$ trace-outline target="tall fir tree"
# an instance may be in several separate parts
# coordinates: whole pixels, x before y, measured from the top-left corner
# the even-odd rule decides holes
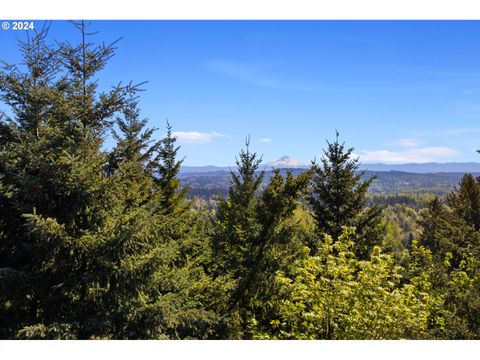
[[[443,204],[438,198],[433,199],[422,212],[420,223],[423,230],[419,243],[431,252],[430,259],[423,259],[418,267],[424,274],[428,274],[433,281],[433,292],[440,294],[445,299],[443,309],[446,315],[442,335],[449,339],[478,339],[480,335],[480,330],[477,319],[480,313],[480,264],[477,260],[480,255],[480,232],[475,229],[475,216],[473,216],[475,207],[475,182],[471,175],[466,175],[460,183],[459,187],[450,193],[447,197],[447,204]]]
[[[480,189],[479,178],[475,179],[471,174],[466,174],[461,180],[459,186],[448,195],[448,205],[455,210],[455,212],[477,231],[480,230]]]
[[[114,173],[118,166],[122,161],[135,161],[139,162],[149,175],[154,176],[157,164],[154,158],[161,145],[161,141],[154,141],[152,138],[157,129],[153,128],[145,128],[148,122],[147,118],[141,119],[137,98],[131,97],[122,110],[122,116],[117,117],[115,123],[119,130],[112,129],[112,133],[113,137],[116,142],[116,146],[109,156],[109,162],[107,170],[108,174]]]
[[[160,202],[162,208],[171,213],[181,211],[185,208],[186,195],[188,190],[180,188],[180,182],[178,178],[179,173],[183,159],[178,161],[178,152],[179,148],[176,144],[176,138],[173,133],[171,124],[167,120],[166,128],[167,132],[165,136],[160,142],[155,160],[156,162],[158,179],[157,183],[159,188],[162,192],[163,196]]]
[[[197,232],[199,225],[192,213],[188,212],[189,218],[174,216],[157,209],[164,193],[158,189],[152,171],[156,147],[149,144],[150,130],[145,130],[145,122],[138,119],[138,110],[131,96],[137,89],[132,86],[119,86],[100,94],[95,77],[113,55],[115,47],[90,43],[84,22],[74,24],[79,30],[82,42],[77,47],[63,42],[52,48],[46,44],[47,28],[22,46],[26,67],[25,71],[12,66],[6,67],[1,73],[1,99],[10,109],[12,116],[2,120],[0,132],[0,227],[0,300],[1,336],[11,338],[158,338],[206,337],[216,314],[206,306],[213,285],[204,271],[202,249],[207,248]],[[117,145],[112,154],[102,150],[104,135],[111,130],[116,117],[125,116],[118,122],[121,134],[117,134]]]
[[[94,47],[85,43],[85,32],[81,31],[83,42],[76,50],[66,43],[50,47],[46,42],[48,28],[44,28],[21,46],[25,67],[7,66],[2,72],[1,100],[9,107],[12,114],[2,125],[0,156],[2,160],[1,176],[7,191],[1,194],[2,212],[7,214],[4,228],[10,231],[1,247],[2,269],[9,269],[8,276],[21,276],[25,285],[13,293],[6,294],[5,302],[17,317],[16,324],[8,329],[9,336],[15,336],[16,332],[26,326],[39,326],[46,337],[76,336],[72,328],[87,297],[90,279],[84,273],[90,261],[89,252],[95,244],[91,241],[86,243],[79,239],[102,223],[100,214],[109,204],[105,197],[108,192],[106,180],[103,175],[104,157],[100,150],[102,141],[101,134],[110,121],[112,115],[122,107],[127,89],[120,87],[104,94],[96,94],[96,85],[91,79],[95,72],[103,67],[114,50],[111,46]],[[83,60],[78,60],[79,51],[83,54]]]
[[[430,249],[433,253],[438,253],[442,247],[438,238],[438,231],[442,221],[444,219],[446,210],[440,199],[436,197],[428,203],[426,208],[423,212],[422,217],[419,221],[419,225],[423,228],[420,244]]]
[[[219,311],[227,319],[223,335],[229,338],[251,338],[251,323],[268,324],[270,320],[266,305],[277,295],[277,286],[273,278],[277,271],[287,270],[296,258],[302,255],[302,239],[299,224],[291,220],[309,181],[309,173],[304,173],[295,178],[290,172],[284,177],[279,170],[275,170],[268,185],[262,190],[262,181],[265,173],[259,170],[261,159],[249,150],[249,140],[246,140],[246,149],[241,151],[237,164],[237,170],[231,172],[231,184],[227,198],[220,201],[215,219],[215,226],[212,241],[212,256],[216,275],[228,278],[227,300]]]
[[[313,163],[312,170],[314,174],[313,179],[310,200],[317,226],[318,234],[328,234],[335,240],[341,235],[345,226],[356,228],[355,253],[361,258],[365,258],[374,245],[382,244],[383,236],[381,226],[381,217],[382,209],[378,205],[368,207],[368,191],[374,177],[364,181],[362,179],[364,172],[358,172],[359,164],[357,159],[351,159],[354,148],[345,149],[345,144],[339,142],[339,134],[337,130],[335,142],[331,143],[327,142],[328,146],[321,159],[321,164]]]

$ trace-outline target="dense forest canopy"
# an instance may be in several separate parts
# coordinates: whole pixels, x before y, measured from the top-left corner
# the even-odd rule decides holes
[[[358,161],[338,136],[326,145],[322,158],[306,171],[262,171],[261,158],[251,147],[248,139],[236,159],[237,168],[229,174],[227,191],[211,201],[188,197],[188,187],[181,186],[179,149],[170,123],[166,122],[166,136],[156,141],[157,129],[148,128],[148,120],[141,117],[140,87],[120,82],[107,91],[99,91],[100,72],[115,53],[115,45],[96,44],[83,22],[72,24],[78,28],[78,45],[50,40],[47,27],[18,45],[24,61],[21,65],[5,65],[0,72],[0,100],[4,107],[0,119],[0,338],[11,339],[480,339],[480,179],[466,173],[453,191],[440,198],[433,194],[394,194],[371,197],[376,178],[358,170]],[[104,138],[111,137],[116,145],[107,151]]]

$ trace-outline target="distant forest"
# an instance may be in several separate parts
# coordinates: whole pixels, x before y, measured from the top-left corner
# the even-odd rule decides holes
[[[445,196],[456,187],[464,174],[462,173],[433,173],[421,174],[398,171],[382,171],[378,172],[372,171],[358,171],[355,173],[361,175],[363,180],[375,177],[368,191],[374,194],[432,194],[441,196]],[[210,172],[180,173],[179,177],[183,188],[189,188],[188,196],[191,198],[198,197],[207,200],[220,196],[224,197],[228,194],[228,190],[230,185],[230,172],[224,171],[214,171]],[[280,169],[283,175],[288,170],[297,175],[307,170],[304,169]],[[264,178],[262,186],[267,186],[269,175],[273,174],[273,170],[265,170],[267,176]],[[476,177],[480,175],[479,173],[471,174]]]
[[[353,149],[343,143],[339,134],[325,145],[323,157],[306,171],[260,171],[261,159],[247,141],[237,156],[236,169],[231,173],[189,176],[180,175],[181,163],[172,124],[166,123],[166,136],[155,141],[156,132],[141,115],[140,85],[119,82],[106,91],[100,74],[115,52],[115,44],[96,44],[84,22],[73,22],[78,31],[78,44],[48,38],[48,26],[18,44],[23,64],[5,64],[0,72],[0,321],[0,339],[462,339],[480,339],[480,179],[471,174],[422,175],[403,173],[369,173],[359,171],[359,163],[351,157]],[[104,147],[107,136],[115,141],[112,150]]]

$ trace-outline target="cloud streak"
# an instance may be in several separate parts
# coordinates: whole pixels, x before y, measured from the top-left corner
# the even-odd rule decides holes
[[[223,59],[211,59],[205,62],[208,69],[216,73],[246,84],[275,89],[291,90],[311,92],[330,92],[365,93],[369,91],[378,91],[398,93],[413,92],[432,89],[435,85],[419,85],[407,86],[403,85],[393,86],[358,86],[358,87],[346,85],[345,86],[328,84],[306,84],[308,85],[289,82],[272,75],[264,64],[244,62],[240,62]]]
[[[272,142],[272,140],[268,138],[261,138],[259,141],[259,143],[266,144],[268,144]]]
[[[435,133],[436,137],[444,137],[459,136],[472,134],[480,132],[480,128],[459,128],[455,129],[449,129]]]
[[[214,131],[210,132],[183,131],[177,131],[172,134],[177,138],[179,142],[186,144],[203,144],[210,143],[216,138],[223,138],[228,136]]]
[[[377,162],[389,164],[418,163],[435,162],[445,160],[458,154],[457,150],[447,147],[417,147],[415,148],[410,148],[399,151],[380,150],[374,151],[364,151],[354,156],[359,157],[361,162],[366,163],[377,163]]]
[[[211,59],[206,62],[207,67],[212,71],[216,73],[247,84],[276,89],[308,91],[318,91],[314,88],[305,86],[298,86],[293,84],[289,84],[267,73],[265,65],[254,64],[250,63],[243,63],[222,59]]]
[[[277,80],[264,74],[262,67],[259,66],[249,65],[231,61],[219,59],[215,59],[207,61],[207,66],[213,71],[219,74],[226,76],[244,83],[273,88],[281,88],[282,84]]]
[[[403,139],[398,139],[391,142],[391,145],[406,148],[412,148],[419,147],[422,143],[422,141],[420,139],[416,138],[401,138]]]

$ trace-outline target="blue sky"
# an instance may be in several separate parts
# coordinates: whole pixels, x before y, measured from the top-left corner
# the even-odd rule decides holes
[[[475,152],[480,145],[480,21],[91,21],[91,31],[100,31],[92,39],[109,42],[123,36],[115,56],[100,74],[100,84],[105,88],[121,81],[148,82],[140,100],[142,115],[149,118],[151,126],[160,128],[158,136],[162,136],[166,117],[171,122],[179,140],[186,165],[232,165],[246,138],[250,134],[252,148],[268,162],[287,154],[305,163],[322,154],[326,139],[333,139],[336,128],[348,145],[354,147],[362,162],[406,163],[419,162],[480,161],[480,155]],[[0,31],[0,59],[12,63],[20,61],[15,38],[26,38],[21,31]],[[53,21],[49,39],[79,41],[79,34],[67,21]]]

